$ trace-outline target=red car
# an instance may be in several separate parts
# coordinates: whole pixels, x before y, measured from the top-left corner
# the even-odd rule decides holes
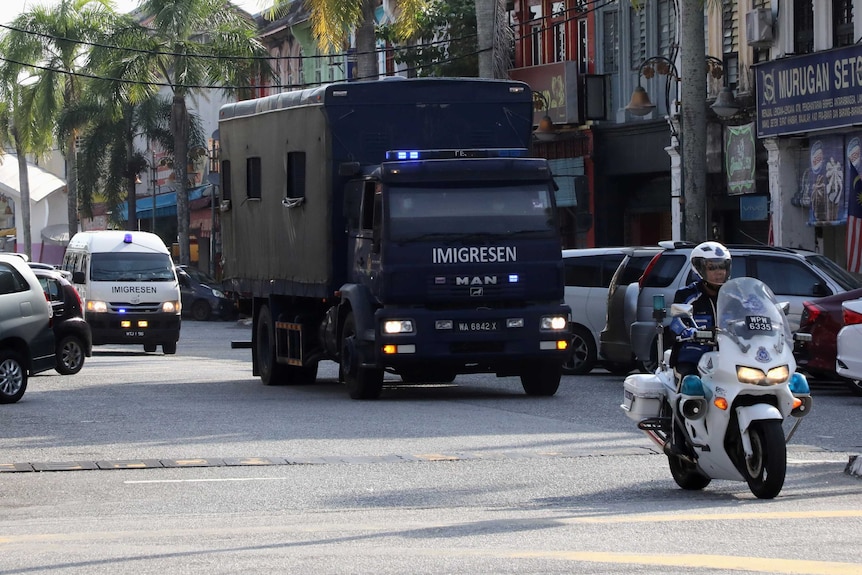
[[[800,325],[798,332],[812,334],[812,342],[795,342],[794,354],[799,368],[813,376],[846,381],[849,388],[855,394],[862,394],[859,383],[848,380],[836,374],[837,335],[843,326],[842,302],[862,298],[862,289],[852,290],[804,302]]]

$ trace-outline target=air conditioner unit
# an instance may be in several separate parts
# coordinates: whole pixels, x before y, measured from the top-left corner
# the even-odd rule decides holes
[[[771,45],[773,41],[773,16],[770,8],[756,8],[746,13],[746,35],[747,43],[753,47],[767,47]]]

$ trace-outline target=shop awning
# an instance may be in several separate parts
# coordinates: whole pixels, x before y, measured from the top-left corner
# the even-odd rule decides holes
[[[176,217],[177,213],[176,206],[176,191],[155,195],[155,217]],[[137,219],[147,219],[153,217],[153,196],[143,196],[136,199],[136,211]],[[201,186],[190,188],[188,192],[190,202],[201,199],[208,193],[207,190],[212,187],[209,183]],[[123,202],[118,208],[119,213],[123,220],[127,220],[128,206],[127,202]]]

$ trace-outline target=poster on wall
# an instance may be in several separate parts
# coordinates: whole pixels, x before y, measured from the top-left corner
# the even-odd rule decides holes
[[[755,192],[755,149],[754,122],[741,126],[728,126],[725,130],[725,155],[728,192],[729,196]]]
[[[862,132],[847,136],[847,146],[846,144],[847,172],[846,178],[847,186],[847,229],[846,236],[847,270],[856,273],[862,273]]]
[[[828,225],[840,225],[846,223],[847,215],[845,193],[845,169],[844,136],[826,136],[810,140],[807,171],[803,172],[807,175],[808,181],[802,182],[802,186],[810,196],[809,225],[823,226]]]

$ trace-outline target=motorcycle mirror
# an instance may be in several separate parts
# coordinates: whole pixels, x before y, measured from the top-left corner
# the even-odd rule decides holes
[[[780,301],[782,302],[777,302],[777,306],[780,311],[786,316],[789,312],[790,307],[790,303],[786,301]]]
[[[671,315],[674,317],[692,317],[693,306],[690,304],[674,303],[671,307]]]

